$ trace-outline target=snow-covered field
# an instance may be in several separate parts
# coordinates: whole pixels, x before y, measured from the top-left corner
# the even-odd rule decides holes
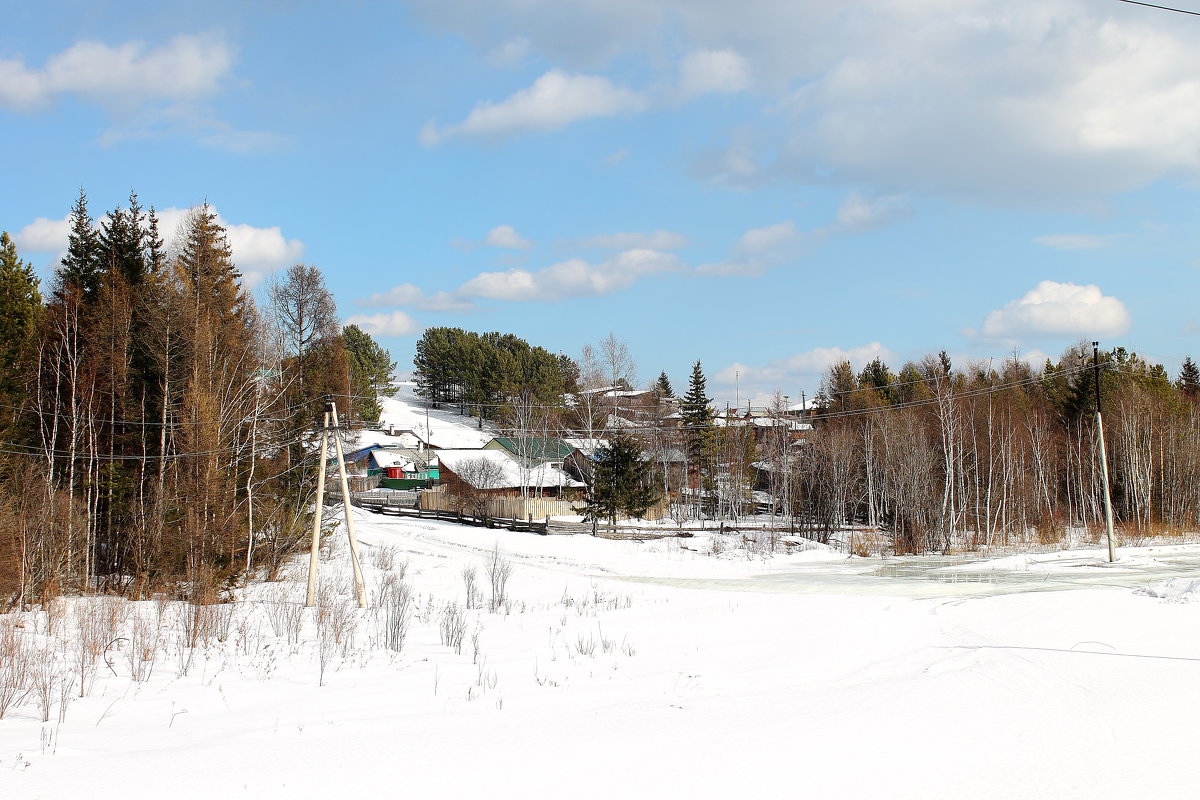
[[[1194,797],[1200,773],[1195,736],[1200,668],[1200,546],[1123,551],[1117,568],[1102,566],[1096,551],[967,565],[858,559],[819,549],[764,558],[725,542],[714,557],[711,537],[635,542],[510,533],[359,513],[368,595],[374,605],[390,573],[412,588],[411,619],[401,651],[385,648],[385,613],[351,610],[341,643],[329,637],[352,595],[346,547],[337,543],[323,563],[324,628],[303,603],[303,563],[284,582],[250,586],[194,649],[179,646],[183,605],[85,601],[127,607],[121,637],[97,663],[85,695],[61,710],[53,697],[47,724],[34,697],[0,719],[0,798],[134,797],[795,797],[894,798],[1023,797]],[[44,615],[26,614],[16,634],[29,645],[73,639],[70,613],[49,629]],[[497,544],[512,568],[506,602],[493,613],[485,568]],[[159,631],[159,652],[142,681],[133,681],[130,643],[153,627]],[[463,614],[461,653],[442,641],[449,602]],[[476,566],[483,607],[464,611],[464,567]]]

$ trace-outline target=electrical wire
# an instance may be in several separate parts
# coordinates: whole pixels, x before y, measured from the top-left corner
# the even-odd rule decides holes
[[[1189,15],[1200,16],[1200,12],[1187,10],[1141,2],[1138,0],[1117,0],[1120,2],[1147,7],[1179,13]]]

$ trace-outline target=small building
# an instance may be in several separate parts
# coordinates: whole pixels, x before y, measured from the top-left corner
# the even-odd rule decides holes
[[[475,450],[443,450],[438,452],[440,471],[440,481],[452,494],[457,490],[484,494],[494,497],[519,497],[526,495],[575,499],[583,495],[585,484],[573,478],[561,469],[548,463],[525,467],[502,448]]]

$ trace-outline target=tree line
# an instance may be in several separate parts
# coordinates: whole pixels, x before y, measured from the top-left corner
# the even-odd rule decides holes
[[[495,332],[475,333],[452,327],[433,327],[425,330],[417,344],[414,362],[414,379],[418,396],[425,398],[436,407],[446,404],[469,408],[487,418],[495,418],[501,405],[523,395],[541,404],[559,404],[565,392],[574,391],[578,368],[570,357],[535,346],[512,334]]]
[[[0,461],[6,477],[0,489],[0,604],[29,602],[61,592],[105,589],[142,597],[153,591],[207,591],[227,584],[255,566],[277,567],[304,539],[315,471],[311,447],[303,446],[327,397],[334,396],[343,417],[375,420],[395,364],[363,331],[338,325],[334,303],[318,268],[298,263],[274,281],[261,308],[244,285],[225,231],[207,204],[191,210],[166,248],[154,208],[144,209],[135,193],[124,204],[94,220],[83,190],[72,206],[68,247],[44,294],[32,266],[20,259],[7,233],[0,240]]]
[[[611,445],[596,452],[599,468],[590,493],[591,514],[611,518],[616,510],[643,506],[642,497],[667,497],[677,515],[732,518],[766,506],[789,526],[821,540],[848,526],[874,530],[899,553],[1062,539],[1070,528],[1098,529],[1104,513],[1095,415],[1096,393],[1091,347],[1081,342],[1038,367],[1018,358],[954,365],[944,351],[892,368],[878,358],[856,371],[847,360],[830,366],[812,406],[803,412],[787,409],[780,394],[756,425],[713,408],[700,362],[693,364],[686,394],[676,399],[665,371],[647,387],[652,399],[634,407],[597,390],[633,385],[636,366],[625,344],[611,335],[597,349],[589,348],[548,384],[524,386],[526,394],[491,407],[511,437],[561,435],[608,439]],[[1128,537],[1196,529],[1200,524],[1200,368],[1187,356],[1175,380],[1160,366],[1118,346],[1098,353],[1099,392],[1104,414],[1113,502],[1118,525]],[[629,456],[629,439],[644,453],[636,466]],[[576,392],[560,400],[554,395],[573,382]],[[656,490],[641,496],[636,488],[653,484]]]

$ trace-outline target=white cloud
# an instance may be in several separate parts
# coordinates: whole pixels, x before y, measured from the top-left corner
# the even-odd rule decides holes
[[[496,300],[553,302],[571,297],[602,296],[628,287],[641,278],[660,273],[682,271],[683,265],[675,255],[652,250],[636,249],[623,252],[604,262],[593,265],[581,259],[570,259],[533,272],[523,269],[482,273],[463,284],[453,294],[460,298],[492,299]]]
[[[518,64],[529,58],[530,54],[530,44],[528,39],[524,37],[517,37],[503,42],[488,54],[488,60],[496,66],[510,66]]]
[[[243,275],[243,283],[251,289],[261,282],[269,273],[301,260],[305,245],[300,240],[285,238],[279,226],[257,227],[243,223],[231,224],[218,213],[216,222],[225,228],[235,262]],[[53,254],[57,258],[66,253],[71,225],[69,215],[57,221],[39,217],[16,233],[14,240],[22,251]],[[191,210],[170,207],[157,211],[160,234],[168,251],[174,246],[175,234]]]
[[[573,244],[583,248],[614,250],[640,249],[663,250],[678,250],[688,245],[688,238],[680,233],[660,229],[647,233],[625,232],[592,236],[581,239]]]
[[[679,67],[679,91],[682,97],[687,98],[710,93],[721,93],[728,94],[740,92],[749,88],[751,84],[749,66],[743,57],[733,49],[721,49],[719,50],[698,50],[688,53],[681,61]]]
[[[837,224],[843,232],[859,232],[879,227],[909,213],[911,208],[909,199],[904,195],[888,195],[876,197],[867,196],[854,191],[843,202],[837,212]]]
[[[493,247],[507,249],[529,249],[535,246],[533,242],[520,236],[511,225],[500,225],[491,229],[484,238],[483,244]]]
[[[150,106],[127,118],[123,118],[118,126],[105,131],[99,138],[100,144],[107,147],[124,142],[153,140],[175,135],[190,135],[202,146],[242,154],[280,150],[289,140],[287,136],[266,131],[240,130],[217,117],[212,110],[187,103],[175,103],[164,107]]]
[[[427,296],[421,289],[410,283],[406,283],[380,293],[374,293],[367,297],[355,300],[355,304],[361,307],[374,308],[401,307],[411,307],[428,311],[453,311],[470,309],[473,305],[468,301],[461,300],[446,292],[439,292]]]
[[[844,360],[849,361],[855,369],[860,369],[873,359],[879,358],[885,361],[895,361],[895,354],[878,342],[872,342],[849,350],[838,347],[818,348],[798,353],[786,358],[771,361],[763,365],[748,365],[736,362],[719,371],[713,379],[716,384],[731,386],[738,382],[749,392],[758,391],[768,393],[779,387],[793,387],[803,384],[812,385],[831,365]]]
[[[1065,250],[1077,250],[1101,248],[1109,245],[1116,236],[1112,235],[1064,234],[1055,234],[1036,237],[1033,241],[1038,244],[1054,249]]]
[[[36,110],[60,94],[73,94],[84,99],[101,103],[134,104],[152,100],[194,98],[218,92],[220,81],[229,74],[234,60],[232,51],[221,41],[212,37],[180,35],[160,46],[148,49],[144,43],[132,41],[116,46],[87,41],[78,42],[66,50],[49,58],[42,69],[30,67],[18,59],[0,60],[0,106],[19,111]]]
[[[770,268],[798,256],[805,235],[797,231],[793,221],[788,220],[760,228],[747,230],[733,247],[733,258],[726,261],[699,265],[694,272],[697,276],[759,276]]]
[[[1082,336],[1110,336],[1124,334],[1130,326],[1131,318],[1123,303],[1116,298],[1103,295],[1098,286],[1061,283],[1047,280],[1041,282],[1025,295],[988,314],[982,325],[982,335],[987,338],[1011,340],[1035,339],[1047,337],[1066,338]]]
[[[762,0],[748,4],[670,0],[637,2],[534,0],[412,0],[415,15],[440,29],[459,33],[485,53],[519,38],[533,56],[574,69],[600,70],[620,59],[659,65],[659,83],[700,87],[734,89],[752,75],[754,89],[779,101],[768,116],[748,122],[763,135],[763,142],[735,142],[728,156],[710,155],[697,164],[698,171],[735,186],[749,179],[898,187],[988,200],[1090,201],[1097,195],[1127,191],[1166,176],[1195,177],[1200,167],[1200,76],[1196,69],[1200,27],[1182,24],[1179,16],[1121,4],[1060,0],[861,0],[850,14],[840,5],[806,0]],[[744,71],[729,57],[722,73],[718,53],[739,54]]]
[[[796,230],[793,221],[790,220],[760,228],[747,230],[739,239],[735,249],[743,255],[754,256],[776,251],[784,247],[789,246],[799,240],[800,235]]]
[[[627,159],[631,151],[629,148],[622,148],[610,154],[603,159],[604,166],[613,167],[617,166]]]
[[[300,261],[305,249],[302,240],[285,238],[279,226],[258,227],[243,223],[231,223],[218,212],[216,218],[217,223],[225,228],[235,263],[243,274],[243,283],[250,288],[257,286],[271,273]],[[191,211],[172,207],[157,211],[160,230],[169,251],[174,245],[174,238],[181,224]]]
[[[527,250],[535,247],[535,243],[523,237],[511,225],[503,224],[492,228],[487,232],[482,240],[458,238],[451,241],[452,246],[464,251],[470,252],[481,246],[492,247],[500,249]]]
[[[582,119],[614,116],[642,111],[647,107],[648,99],[644,94],[614,85],[609,79],[602,76],[573,74],[554,69],[545,73],[530,86],[497,103],[483,102],[476,106],[461,123],[440,127],[431,120],[422,128],[419,139],[424,146],[433,146],[452,136],[487,138],[503,138],[530,132],[556,131]]]
[[[71,224],[69,216],[56,220],[39,217],[16,233],[13,238],[14,242],[21,251],[39,253],[47,253],[64,254],[67,248]]]
[[[392,311],[368,315],[364,314],[351,315],[344,320],[344,325],[356,325],[372,336],[382,336],[403,337],[415,335],[422,329],[419,323],[407,314],[401,311]]]

